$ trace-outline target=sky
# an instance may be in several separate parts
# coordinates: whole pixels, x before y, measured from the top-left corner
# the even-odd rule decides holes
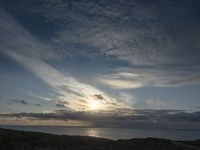
[[[75,0],[0,0],[0,125],[53,125],[76,126],[109,127],[118,127],[165,128],[200,129],[200,11],[200,2],[196,0],[158,0]]]

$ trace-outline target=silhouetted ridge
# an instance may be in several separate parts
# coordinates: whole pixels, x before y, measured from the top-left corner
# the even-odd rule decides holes
[[[139,139],[119,140],[115,141],[108,139],[92,137],[82,136],[56,135],[38,132],[19,131],[7,129],[0,129],[0,150],[200,150],[200,140],[192,141],[174,141],[163,139],[153,138]]]

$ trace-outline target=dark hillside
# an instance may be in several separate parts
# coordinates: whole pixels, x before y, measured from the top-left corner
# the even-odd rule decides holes
[[[74,136],[60,135],[56,135],[38,132],[19,131],[7,129],[0,129],[0,150],[200,150],[200,140],[192,141],[185,141],[181,142],[181,141],[177,142],[169,140],[151,138],[141,139],[119,140],[115,141],[107,139],[101,138],[90,137],[82,136]]]

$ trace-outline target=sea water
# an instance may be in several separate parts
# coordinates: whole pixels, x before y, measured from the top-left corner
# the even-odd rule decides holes
[[[81,127],[73,127],[53,126],[0,126],[2,128],[6,128],[19,130],[30,131],[36,131],[61,135],[72,135],[91,136],[100,137],[112,139],[116,140],[119,139],[141,138],[153,137],[158,138],[163,138],[175,140],[191,140],[200,139],[200,130],[181,130],[161,129],[143,129],[123,128],[101,128]]]

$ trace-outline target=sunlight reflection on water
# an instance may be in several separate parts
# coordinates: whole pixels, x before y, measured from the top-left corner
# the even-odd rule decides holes
[[[93,128],[88,128],[86,132],[86,135],[91,136],[99,137],[99,134],[97,130]]]
[[[56,134],[74,135],[91,136],[107,138],[116,140],[119,139],[139,138],[154,137],[160,138],[164,138],[178,140],[189,140],[200,139],[200,130],[169,130],[149,129],[138,129],[118,128],[100,128],[72,127],[68,127],[50,126],[0,126],[1,127],[13,129],[29,131],[37,131]]]

